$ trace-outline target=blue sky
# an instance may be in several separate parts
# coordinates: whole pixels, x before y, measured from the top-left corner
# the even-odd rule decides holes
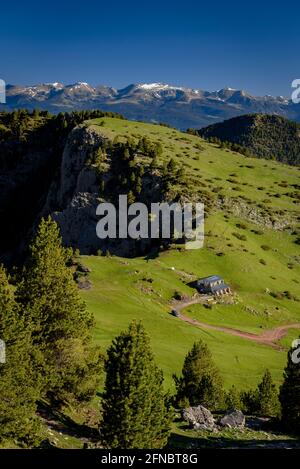
[[[299,21],[300,5],[295,2],[285,2],[281,5],[266,1],[239,2],[235,1],[177,1],[161,0],[114,2],[98,0],[75,2],[54,0],[46,3],[29,0],[2,3],[0,36],[1,54],[0,76],[8,83],[19,84],[31,84],[56,81],[67,83],[86,81],[93,85],[105,84],[120,88],[130,83],[147,82],[162,82],[211,90],[227,86],[245,89],[255,94],[291,95],[290,83],[295,78],[300,78],[300,58],[298,52],[300,33]]]

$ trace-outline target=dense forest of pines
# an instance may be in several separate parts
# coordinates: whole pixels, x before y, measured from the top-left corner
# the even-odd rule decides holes
[[[44,204],[48,189],[55,176],[59,171],[63,153],[67,138],[71,130],[85,120],[105,116],[123,118],[120,115],[97,110],[93,111],[82,111],[53,115],[46,111],[36,111],[19,110],[12,112],[0,112],[0,203],[1,223],[6,226],[6,230],[1,230],[0,235],[0,260],[4,246],[7,252],[14,251],[27,234],[34,224],[37,216]],[[18,210],[18,217],[15,216],[15,210]],[[16,259],[18,254],[13,254]]]
[[[224,122],[211,125],[205,128],[196,131],[200,136],[207,139],[213,143],[218,143],[222,146],[241,153],[247,156],[254,156],[269,159],[273,159],[291,165],[300,165],[300,125],[281,116],[262,114],[252,114],[250,115],[245,115],[226,120]]]
[[[51,151],[53,158],[60,156],[68,135],[72,129],[86,120],[107,116],[112,117],[123,118],[121,115],[110,112],[104,112],[99,110],[83,111],[76,111],[69,113],[60,113],[56,115],[51,114],[47,111],[43,111],[35,110],[31,112],[23,109],[11,112],[0,112],[0,170],[3,171],[13,168],[22,158],[29,151],[33,152],[38,151]]]

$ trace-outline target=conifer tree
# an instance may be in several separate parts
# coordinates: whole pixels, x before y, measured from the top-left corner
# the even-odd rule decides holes
[[[150,169],[153,170],[157,168],[158,166],[158,159],[156,155],[155,155],[152,160],[150,164]]]
[[[135,197],[132,191],[131,190],[128,192],[127,199],[129,205],[130,205],[134,203],[135,201]]]
[[[134,187],[136,180],[136,176],[134,172],[132,172],[130,176],[130,179],[131,187]]]
[[[44,393],[55,402],[64,402],[74,397],[85,400],[91,397],[96,389],[101,359],[99,353],[90,346],[91,327],[93,326],[93,316],[86,311],[85,304],[81,299],[71,271],[66,265],[70,256],[69,250],[62,247],[59,231],[57,224],[50,217],[46,220],[42,219],[35,238],[31,246],[31,255],[29,263],[25,269],[22,281],[17,292],[18,300],[24,309],[25,319],[33,324],[32,338],[33,344],[41,353],[40,363],[36,365],[41,371],[44,383]]]
[[[38,431],[39,427],[37,419],[35,416],[36,404],[36,400],[39,394],[39,382],[36,377],[31,360],[31,349],[29,325],[25,323],[21,317],[6,275],[4,268],[0,265],[0,333],[1,345],[5,347],[5,355],[3,361],[5,363],[0,363],[0,441],[7,438],[16,440],[21,444],[33,446],[39,443]]]
[[[180,182],[183,183],[185,178],[185,174],[184,167],[182,166],[178,169],[177,173],[177,177]]]
[[[135,186],[135,190],[137,194],[140,194],[142,190],[142,180],[140,176],[138,176],[136,180]]]
[[[233,385],[232,386],[225,396],[225,406],[226,410],[230,409],[235,408],[240,410],[242,406],[241,397],[241,395],[237,388]]]
[[[163,388],[163,373],[156,367],[148,336],[140,323],[133,322],[127,330],[116,337],[107,353],[108,357],[105,365],[106,373],[106,380],[102,406],[104,411],[100,431],[104,444],[110,448],[134,449],[153,448],[162,448],[166,445],[169,435],[171,414]]]
[[[279,404],[278,391],[275,384],[273,382],[271,374],[269,370],[267,369],[264,374],[261,382],[258,384],[257,393],[258,413],[263,416],[276,417],[279,413]]]
[[[292,347],[289,351],[287,363],[284,373],[284,381],[281,387],[280,392],[281,414],[283,423],[286,428],[296,433],[300,434],[300,362],[299,360],[300,354],[298,349]]]
[[[242,408],[243,412],[249,414],[249,415],[253,415],[258,413],[258,390],[256,389],[250,389],[248,390],[240,392]]]
[[[167,170],[169,173],[169,175],[174,176],[175,174],[175,170],[176,172],[177,167],[176,163],[173,158],[171,158],[168,163],[167,166]]]
[[[188,353],[184,361],[181,378],[174,375],[175,384],[177,389],[176,401],[179,406],[189,401],[190,405],[202,405],[212,410],[217,409],[223,402],[223,383],[219,372],[212,359],[211,353],[206,344],[201,340],[195,343],[192,348]]]

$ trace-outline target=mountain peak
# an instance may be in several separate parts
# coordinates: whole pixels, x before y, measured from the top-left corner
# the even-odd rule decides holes
[[[169,88],[170,86],[171,85],[160,83],[141,83],[143,84],[138,84],[137,87],[146,90],[153,90]]]
[[[65,85],[57,82],[27,86],[7,86],[6,92],[7,102],[0,105],[0,110],[10,110],[26,108],[31,110],[35,108],[46,109],[54,113],[66,111],[90,109],[100,109],[117,112],[132,120],[143,120],[153,122],[164,122],[178,128],[183,129],[190,127],[199,128],[243,114],[258,113],[278,114],[300,121],[300,107],[283,97],[255,97],[242,90],[236,89],[228,86],[213,92],[159,82],[151,82],[131,84],[121,89],[117,89],[107,86],[101,85],[93,87],[88,83],[81,80],[74,83]]]
[[[58,82],[54,82],[52,83],[45,83],[46,86],[50,86],[56,88],[62,88],[65,86],[62,83]]]

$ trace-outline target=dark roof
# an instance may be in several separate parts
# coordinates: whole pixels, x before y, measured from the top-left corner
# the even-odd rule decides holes
[[[224,283],[219,285],[213,286],[211,287],[211,291],[215,292],[218,291],[230,288],[229,285],[228,285]]]
[[[212,282],[220,280],[223,280],[222,277],[221,277],[217,275],[213,275],[211,276],[210,276],[202,278],[199,279],[198,282]]]

